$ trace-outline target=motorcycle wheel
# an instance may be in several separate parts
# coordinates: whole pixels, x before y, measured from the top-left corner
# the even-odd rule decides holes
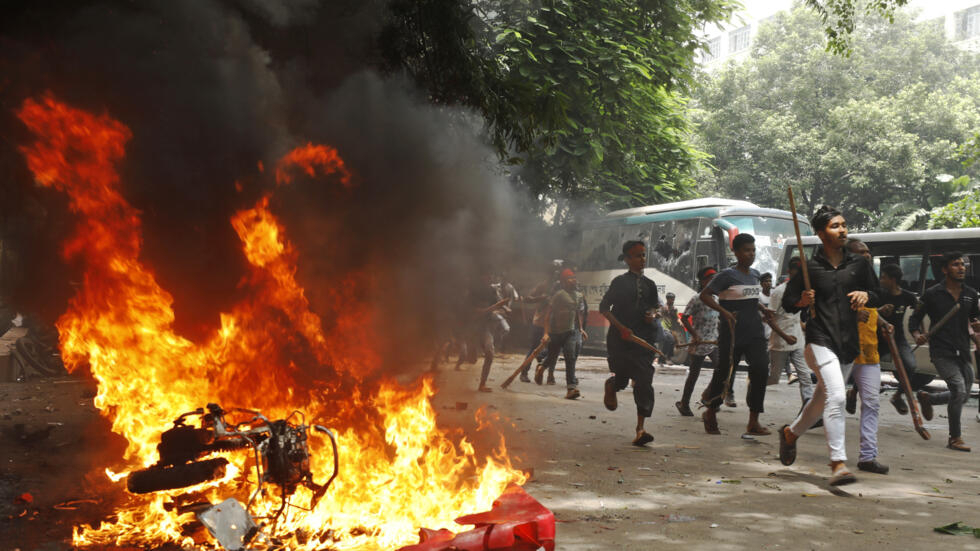
[[[136,494],[142,494],[159,491],[187,487],[218,478],[224,475],[228,460],[224,458],[215,458],[168,467],[154,467],[130,473],[127,479],[127,487],[130,492]]]

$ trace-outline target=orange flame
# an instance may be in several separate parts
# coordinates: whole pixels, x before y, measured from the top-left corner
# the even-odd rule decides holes
[[[173,300],[139,259],[141,246],[141,214],[123,198],[115,166],[123,157],[130,130],[106,115],[97,116],[66,106],[49,96],[25,102],[17,114],[38,140],[22,150],[38,184],[65,192],[79,218],[78,232],[64,247],[65,258],[80,258],[85,264],[84,284],[58,322],[62,352],[70,371],[87,363],[100,387],[94,403],[128,442],[124,458],[127,469],[143,468],[157,462],[156,443],[175,417],[210,402],[260,409],[277,419],[298,408],[319,423],[337,428],[342,474],[312,512],[290,507],[277,529],[289,548],[388,549],[416,542],[418,527],[449,527],[459,513],[485,510],[509,483],[525,480],[508,462],[502,441],[495,458],[480,458],[466,439],[455,441],[437,425],[430,399],[435,389],[427,377],[407,388],[385,378],[364,379],[379,369],[382,360],[373,352],[372,307],[356,298],[370,292],[376,281],[365,274],[350,274],[332,296],[337,317],[327,325],[313,312],[296,276],[297,255],[269,207],[269,196],[231,218],[251,270],[245,282],[252,297],[221,316],[220,328],[202,344],[189,341],[174,332]],[[193,544],[192,537],[181,534],[183,520],[163,504],[184,490],[134,497],[113,523],[75,529],[74,543],[79,546]],[[291,169],[298,167],[311,177],[331,175],[347,187],[352,178],[336,151],[326,146],[309,144],[286,155],[276,167],[277,183],[289,183]],[[231,457],[233,464],[224,479],[193,488],[214,502],[248,493],[250,472],[243,452]],[[311,434],[314,479],[323,483],[332,470],[328,441]],[[255,505],[258,515],[277,510],[279,501],[270,498]],[[301,487],[291,502],[308,509],[311,493]],[[106,469],[114,482],[121,475]]]

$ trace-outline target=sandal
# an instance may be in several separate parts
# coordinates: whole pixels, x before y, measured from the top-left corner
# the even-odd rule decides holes
[[[783,425],[779,430],[779,457],[782,464],[786,466],[792,465],[795,461],[796,455],[796,442],[789,443],[786,436],[786,432],[789,428],[789,425]]]
[[[632,441],[632,443],[635,446],[642,447],[649,443],[654,441],[654,437],[645,431]]]
[[[717,421],[716,417],[714,415],[708,416],[709,413],[713,413],[710,409],[702,414],[702,419],[706,433],[714,435],[720,434],[720,432]]]

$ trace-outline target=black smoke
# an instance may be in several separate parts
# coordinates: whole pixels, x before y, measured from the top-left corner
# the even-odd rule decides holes
[[[13,303],[54,318],[63,310],[78,268],[64,265],[58,245],[73,229],[72,219],[60,194],[34,187],[17,147],[31,140],[13,114],[24,99],[48,91],[73,106],[110,115],[128,126],[133,134],[121,171],[126,198],[144,214],[144,261],[154,269],[162,286],[173,294],[180,332],[200,338],[217,324],[217,315],[240,299],[244,260],[228,219],[274,186],[270,169],[285,152],[308,141],[335,146],[353,173],[358,186],[350,192],[315,181],[301,181],[278,191],[273,205],[301,254],[300,274],[315,305],[329,324],[330,312],[322,297],[351,270],[368,270],[379,277],[378,291],[368,298],[380,307],[386,357],[393,363],[413,359],[431,344],[435,321],[446,306],[458,303],[468,277],[527,257],[524,232],[535,224],[524,217],[520,196],[513,193],[493,154],[480,139],[481,120],[470,112],[431,106],[421,92],[397,75],[381,74],[377,43],[386,16],[384,1],[121,0],[95,3],[18,1],[4,3],[0,18],[0,233],[11,259],[0,285]]]

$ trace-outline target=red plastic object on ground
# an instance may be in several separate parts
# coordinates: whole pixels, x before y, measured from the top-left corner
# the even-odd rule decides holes
[[[546,551],[553,551],[555,547],[555,519],[553,513],[527,494],[520,486],[510,485],[493,504],[490,511],[456,518],[456,523],[463,525],[476,525],[473,530],[457,534],[445,529],[436,531],[423,528],[420,532],[420,544],[402,547],[400,551],[535,551],[543,547]]]

